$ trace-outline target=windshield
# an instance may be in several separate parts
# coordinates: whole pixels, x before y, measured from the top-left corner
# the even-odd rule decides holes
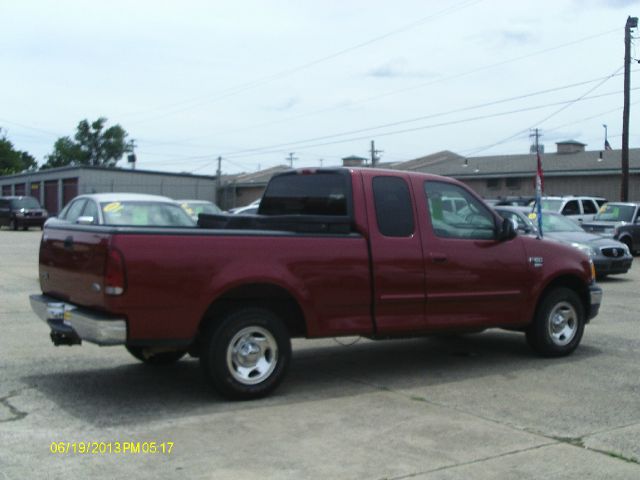
[[[170,203],[141,201],[124,201],[120,202],[109,202],[101,203],[101,208],[104,218],[104,224],[109,225],[154,226],[191,227],[196,225],[192,219],[179,205]]]
[[[543,232],[584,232],[584,230],[577,224],[571,220],[559,214],[543,213],[542,216],[542,226]]]
[[[607,204],[600,208],[599,213],[593,219],[597,221],[617,221],[631,222],[635,207],[631,205]]]
[[[35,198],[31,197],[24,197],[20,198],[11,200],[12,207],[15,209],[19,209],[23,208],[28,209],[37,209],[41,208],[38,202]]]
[[[548,210],[552,211],[559,212],[562,206],[563,202],[563,200],[557,199],[542,199],[541,201],[541,205],[543,210]]]

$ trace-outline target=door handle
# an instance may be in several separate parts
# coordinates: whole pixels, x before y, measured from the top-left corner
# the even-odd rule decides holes
[[[447,261],[447,257],[445,254],[441,253],[431,253],[429,256],[432,263],[446,263]]]
[[[67,236],[69,237],[66,237],[63,244],[65,249],[72,250],[73,248],[73,237],[71,236]]]

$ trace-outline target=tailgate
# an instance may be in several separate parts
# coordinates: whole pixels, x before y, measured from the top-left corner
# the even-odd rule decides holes
[[[43,293],[78,305],[99,308],[104,306],[104,298],[103,289],[105,264],[111,235],[105,232],[96,232],[94,226],[93,231],[67,229],[45,228],[40,248],[40,258],[39,263],[40,283]]]

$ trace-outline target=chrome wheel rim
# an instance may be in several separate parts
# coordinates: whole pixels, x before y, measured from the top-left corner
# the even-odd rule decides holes
[[[576,310],[569,302],[564,301],[556,304],[549,314],[548,323],[549,334],[553,343],[558,346],[566,346],[573,340],[576,335],[578,328],[578,316]]]
[[[278,359],[278,349],[276,340],[268,330],[257,326],[253,326],[242,329],[234,335],[228,346],[226,358],[229,371],[235,380],[245,385],[253,385],[263,382],[272,374],[276,367]]]

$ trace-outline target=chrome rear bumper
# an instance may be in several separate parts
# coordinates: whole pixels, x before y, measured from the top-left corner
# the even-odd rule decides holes
[[[111,316],[63,302],[48,296],[39,294],[30,296],[31,307],[38,317],[48,324],[52,331],[51,338],[56,345],[63,344],[71,345],[78,344],[83,340],[100,345],[120,345],[125,344],[127,336],[127,327],[125,318]]]

